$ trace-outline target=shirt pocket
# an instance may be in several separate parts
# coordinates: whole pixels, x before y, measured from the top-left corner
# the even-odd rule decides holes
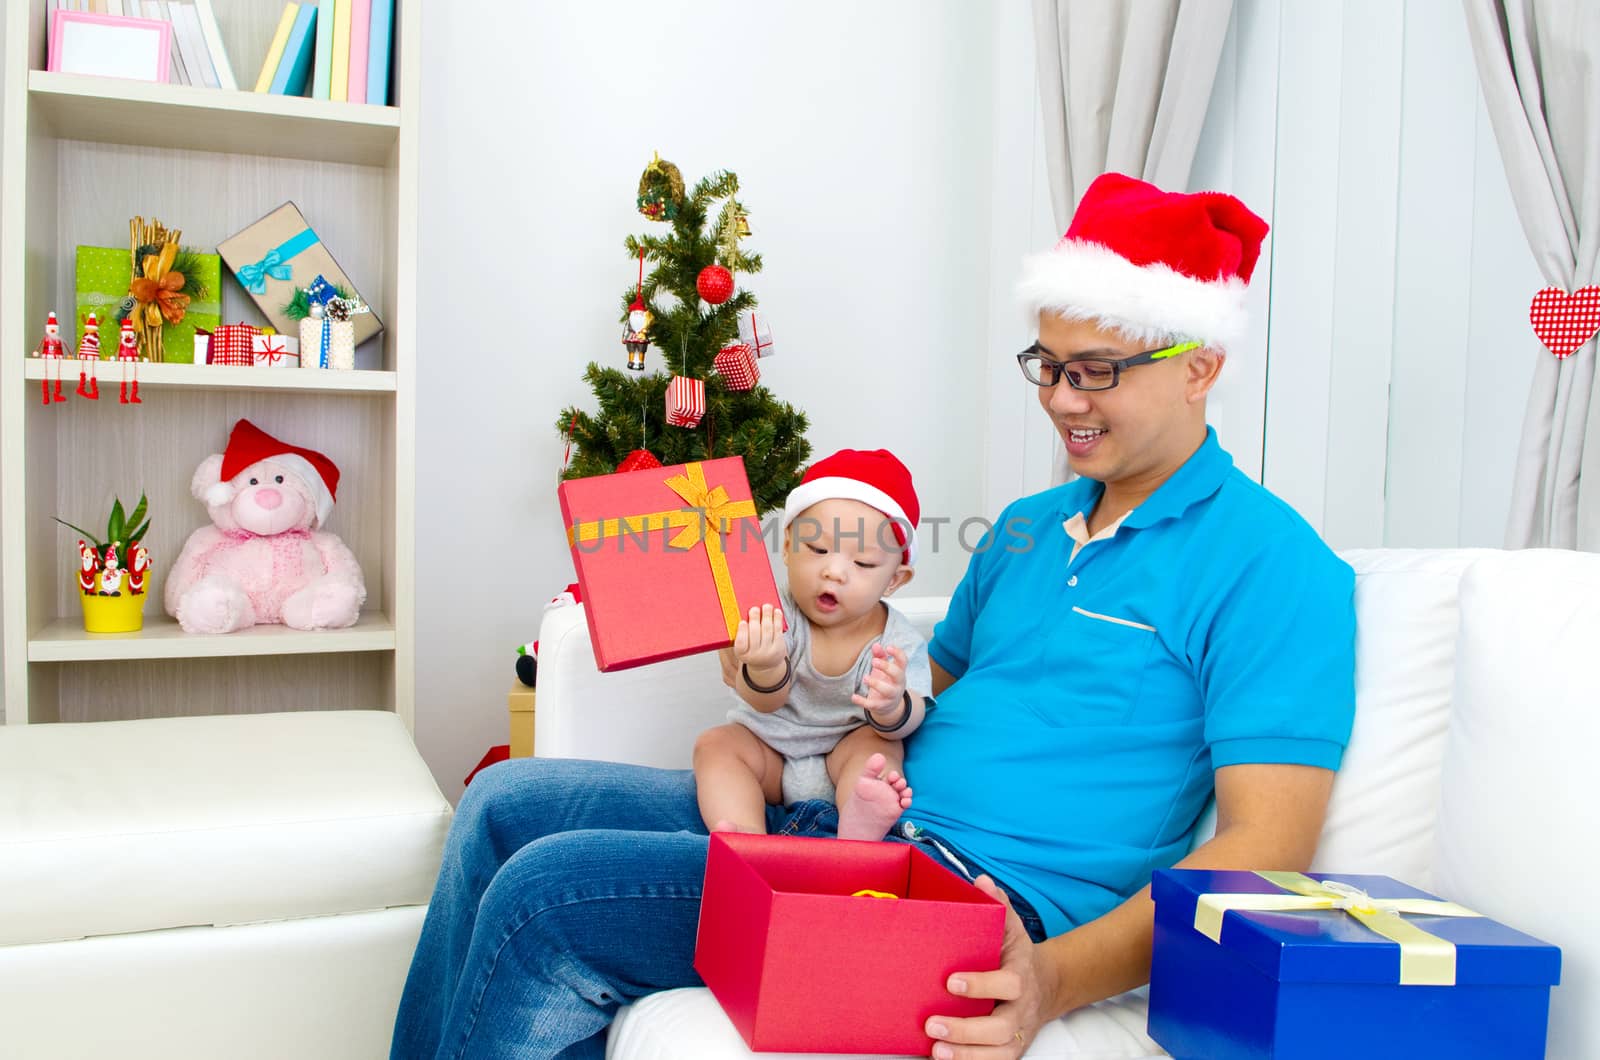
[[[1066,678],[1070,693],[1070,723],[1101,724],[1123,722],[1130,716],[1139,700],[1157,631],[1153,626],[1130,618],[1073,606],[1063,626],[1065,657],[1073,661]]]

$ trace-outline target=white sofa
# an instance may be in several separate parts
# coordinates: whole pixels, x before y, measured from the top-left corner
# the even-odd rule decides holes
[[[7,1060],[212,1060],[374,1060],[387,1056],[398,1001],[435,878],[452,812],[397,715],[374,711],[302,712],[0,727],[0,1058]]]
[[[1589,889],[1600,876],[1600,831],[1595,827],[1600,748],[1600,556],[1559,551],[1371,550],[1344,554],[1358,574],[1357,714],[1354,735],[1339,774],[1314,869],[1387,874],[1453,899],[1563,947],[1562,985],[1553,990],[1548,1056],[1556,1060],[1600,1058],[1600,898]],[[702,656],[608,675],[596,672],[580,607],[549,612],[542,625],[535,749],[540,756],[597,758],[687,768],[696,731],[720,720],[727,704],[714,661]],[[704,988],[654,994],[622,1012],[611,1031],[608,1054],[614,1060],[729,1060],[751,1055]],[[1146,1006],[1142,990],[1066,1016],[1043,1029],[1027,1056],[1096,1060],[1165,1055],[1144,1033]],[[943,612],[944,599],[925,598],[896,601],[927,633]]]

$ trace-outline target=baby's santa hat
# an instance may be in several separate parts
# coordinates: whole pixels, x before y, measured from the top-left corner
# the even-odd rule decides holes
[[[1070,320],[1089,320],[1147,344],[1174,338],[1226,350],[1243,338],[1248,325],[1245,293],[1269,226],[1234,196],[1218,192],[1168,193],[1148,183],[1115,172],[1099,176],[1083,195],[1066,233],[1052,250],[1026,257],[1017,293],[1032,318],[1047,310]]]
[[[208,505],[222,505],[233,499],[237,492],[230,484],[230,480],[255,463],[269,459],[292,468],[312,490],[315,500],[318,527],[325,523],[335,502],[340,473],[336,465],[324,455],[312,450],[290,445],[266,433],[246,419],[240,419],[233,428],[224,454],[220,473],[221,481],[208,489],[205,498]]]
[[[831,499],[847,499],[862,502],[891,518],[896,538],[903,548],[902,563],[913,566],[917,553],[915,529],[920,519],[920,506],[909,469],[887,449],[868,451],[844,449],[811,465],[803,475],[801,483],[786,498],[783,527],[788,527],[799,514],[814,504]]]

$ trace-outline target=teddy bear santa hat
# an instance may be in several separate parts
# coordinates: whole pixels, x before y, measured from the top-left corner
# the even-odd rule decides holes
[[[1143,181],[1115,172],[1098,176],[1084,194],[1065,234],[1053,249],[1026,257],[1017,293],[1032,317],[1048,310],[1070,320],[1088,320],[1149,345],[1177,338],[1227,351],[1244,336],[1248,323],[1245,294],[1269,225],[1234,196],[1219,192],[1169,193]]]
[[[800,485],[790,492],[786,500],[783,525],[786,529],[800,513],[814,504],[831,499],[847,499],[862,502],[890,517],[896,538],[903,548],[902,561],[907,566],[914,565],[917,549],[915,529],[920,519],[920,506],[909,469],[889,451],[881,449],[869,451],[844,449],[811,465],[804,474]]]
[[[205,498],[209,506],[229,503],[237,493],[230,481],[253,464],[270,459],[295,471],[311,490],[315,501],[318,528],[325,523],[334,505],[340,473],[336,465],[324,455],[313,450],[290,445],[268,434],[246,419],[240,419],[233,428],[224,454],[220,473],[221,481],[208,489]]]

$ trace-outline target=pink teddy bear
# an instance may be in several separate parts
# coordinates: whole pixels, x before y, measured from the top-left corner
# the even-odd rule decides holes
[[[356,623],[367,594],[356,557],[337,535],[320,530],[331,512],[339,477],[338,468],[323,454],[286,444],[242,418],[233,426],[225,453],[210,456],[198,466],[191,484],[192,495],[206,504],[213,525],[197,529],[188,538],[165,584],[165,609],[189,633],[228,633],[262,623],[277,623],[303,630],[342,628]]]

